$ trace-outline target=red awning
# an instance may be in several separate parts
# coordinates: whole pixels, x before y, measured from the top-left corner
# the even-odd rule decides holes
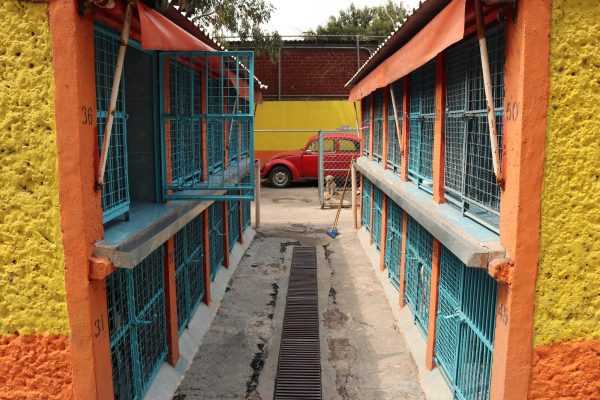
[[[350,93],[349,100],[351,102],[361,99],[378,89],[386,86],[405,76],[435,58],[438,54],[464,37],[465,29],[466,0],[453,0],[407,43],[379,65],[353,87]]]
[[[138,0],[137,3],[141,28],[141,44],[143,49],[148,50],[177,51],[214,51],[216,50],[189,33],[155,10],[145,5],[142,1]]]

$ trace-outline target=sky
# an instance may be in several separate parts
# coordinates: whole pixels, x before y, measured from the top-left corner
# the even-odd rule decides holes
[[[372,6],[385,3],[385,0],[303,0],[299,1],[293,0],[268,0],[276,9],[268,25],[267,29],[272,31],[277,30],[282,36],[289,35],[298,35],[327,21],[328,17],[332,15],[337,15],[339,11],[348,7],[352,1],[357,7]],[[402,0],[407,9],[417,8],[420,0]]]

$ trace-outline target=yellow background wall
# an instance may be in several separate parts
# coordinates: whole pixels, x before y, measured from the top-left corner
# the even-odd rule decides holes
[[[597,0],[553,0],[552,5],[551,36],[550,101],[548,110],[541,226],[540,250],[534,328],[534,351],[529,393],[529,399],[597,399],[600,392],[600,142],[600,23],[600,7]]]
[[[282,151],[299,150],[305,146],[309,137],[316,135],[318,130],[334,130],[345,125],[352,129],[356,128],[354,109],[353,104],[343,100],[341,101],[267,101],[258,105],[255,123],[255,130],[275,129],[279,130],[292,129],[306,129],[306,132],[255,132],[255,148],[256,156],[264,163],[269,156]],[[360,106],[358,110],[360,114]]]
[[[600,7],[597,0],[554,0],[551,33],[551,95],[548,114],[541,229],[541,257],[537,283],[537,299],[535,321],[535,345],[578,339],[600,339],[600,50]]]
[[[51,45],[46,4],[33,4],[11,0],[0,2],[0,154],[0,335],[36,333],[69,333],[66,306],[63,250],[61,242],[54,115],[54,88]]]

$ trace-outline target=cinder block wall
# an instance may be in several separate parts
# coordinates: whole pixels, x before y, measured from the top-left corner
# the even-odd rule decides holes
[[[596,0],[554,0],[552,7],[550,84],[550,100],[548,112],[541,224],[540,259],[537,282],[534,343],[534,362],[530,390],[531,398],[544,399],[556,398],[587,399],[596,398],[600,392],[600,321],[600,196],[600,60],[598,32],[600,28],[600,8]]]
[[[64,256],[60,226],[54,96],[53,68],[47,4],[12,0],[0,2],[0,77],[0,215],[0,398],[72,399],[71,342],[66,300]]]

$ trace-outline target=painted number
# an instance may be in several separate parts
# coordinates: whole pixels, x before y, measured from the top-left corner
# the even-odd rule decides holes
[[[83,106],[81,109],[83,115],[82,116],[82,124],[85,125],[92,125],[93,123],[93,115],[92,108],[90,107]]]
[[[506,325],[508,321],[508,310],[505,304],[499,304],[498,307],[498,314],[503,324]]]
[[[505,111],[507,120],[509,121],[518,119],[520,105],[521,104],[515,101],[508,101],[506,105]]]
[[[100,336],[105,329],[104,326],[104,318],[102,313],[99,318],[97,318],[94,322],[95,332],[94,330],[94,335],[96,338]]]

